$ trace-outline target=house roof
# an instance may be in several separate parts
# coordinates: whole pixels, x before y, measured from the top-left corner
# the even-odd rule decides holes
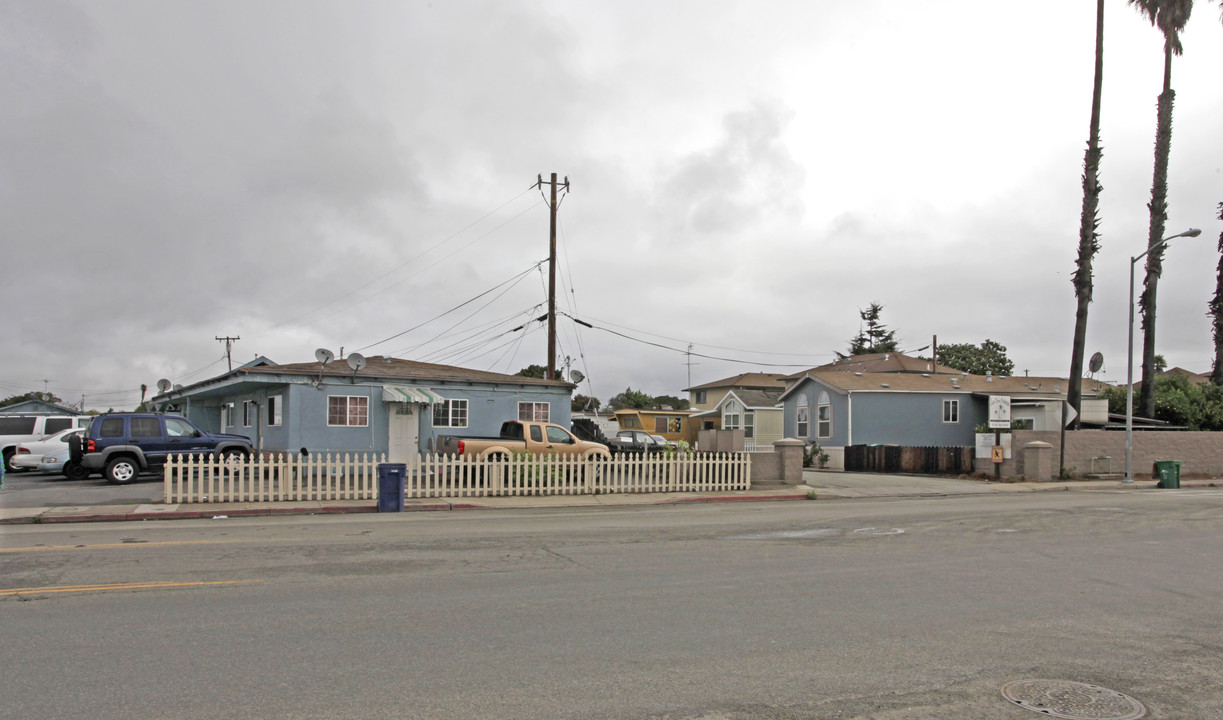
[[[859,355],[838,359],[833,362],[813,368],[804,372],[791,375],[786,379],[793,380],[809,373],[826,372],[901,373],[913,373],[962,374],[960,370],[942,365],[935,367],[933,361],[893,352]]]
[[[44,400],[32,398],[0,408],[0,414],[50,415],[71,415],[75,416],[85,414],[76,408]]]
[[[787,375],[777,373],[743,373],[732,377],[705,383],[684,389],[685,392],[722,388],[746,388],[769,389],[773,388],[784,389]]]
[[[364,379],[411,380],[430,382],[468,382],[548,386],[555,387],[573,388],[577,386],[564,380],[551,380],[483,371],[444,365],[433,364],[382,356],[367,357],[364,367],[355,372],[344,361],[334,360],[323,367],[317,362],[274,365],[263,365],[238,368],[233,373],[250,376],[265,375],[296,375],[334,377],[356,377]]]
[[[723,407],[730,399],[738,399],[746,409],[758,410],[775,408],[779,410],[782,393],[781,388],[769,391],[746,389],[732,389],[711,409],[698,413],[703,416],[710,415],[720,415]]]
[[[804,379],[811,378],[835,389],[848,392],[927,392],[1008,395],[1014,397],[1036,397],[1049,398],[1064,397],[1069,382],[1064,378],[1048,377],[990,377],[963,373],[945,374],[833,372],[807,372],[798,378],[782,396],[787,396],[797,388]]]
[[[1170,376],[1185,377],[1190,383],[1197,384],[1203,384],[1209,382],[1210,378],[1209,374],[1195,373],[1179,367],[1174,367],[1164,371],[1160,375]]]

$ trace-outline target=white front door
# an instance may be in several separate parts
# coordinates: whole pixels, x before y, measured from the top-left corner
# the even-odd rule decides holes
[[[389,424],[388,462],[397,463],[407,463],[419,453],[419,420],[420,406],[410,403],[391,403],[389,410]]]

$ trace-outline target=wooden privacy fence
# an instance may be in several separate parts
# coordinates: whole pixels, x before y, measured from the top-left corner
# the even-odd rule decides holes
[[[429,454],[416,456],[406,463],[405,498],[463,497],[665,492],[701,492],[749,489],[751,484],[750,461],[747,453],[697,453],[678,455],[619,455],[610,459],[587,459],[556,455],[521,455],[499,460]],[[265,454],[246,460],[208,455],[173,455],[164,466],[164,498],[167,503],[267,502],[333,500],[372,500],[378,497],[378,466],[386,456],[370,454],[327,454],[304,456],[293,454]]]
[[[856,445],[844,447],[844,469],[849,472],[905,473],[922,474],[965,474],[973,472],[975,447],[911,447],[888,445]]]

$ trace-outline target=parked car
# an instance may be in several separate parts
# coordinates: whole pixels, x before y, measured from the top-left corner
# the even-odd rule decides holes
[[[18,470],[33,470],[37,469],[44,456],[51,453],[68,450],[68,438],[73,435],[80,435],[86,431],[82,428],[74,428],[60,431],[37,441],[25,442],[18,444],[11,458],[11,465]]]
[[[248,457],[254,452],[250,439],[243,435],[206,432],[182,416],[153,413],[112,413],[96,417],[81,440],[79,450],[70,443],[70,462],[78,462],[86,471],[101,471],[110,483],[123,484],[134,481],[140,472],[160,469],[169,457],[175,455],[205,455],[218,454],[224,457]]]
[[[27,442],[34,442],[65,429],[85,427],[89,424],[93,416],[85,415],[80,416],[58,415],[10,415],[0,414],[0,447],[6,472],[15,472],[21,470],[12,466],[12,459],[16,452],[17,445]]]
[[[69,462],[71,453],[70,449],[66,448],[42,456],[37,468],[38,472],[46,474],[61,474],[71,480],[85,480],[91,472],[84,468],[78,463]]]
[[[455,455],[474,455],[482,458],[495,457],[508,457],[517,452],[527,452],[539,454],[559,454],[604,457],[611,455],[608,446],[598,443],[581,440],[559,425],[541,422],[505,421],[498,437],[439,436],[437,445],[440,453]]]
[[[644,453],[653,453],[662,451],[666,446],[666,441],[659,436],[655,436],[640,430],[621,430],[610,441],[609,446],[613,452]]]

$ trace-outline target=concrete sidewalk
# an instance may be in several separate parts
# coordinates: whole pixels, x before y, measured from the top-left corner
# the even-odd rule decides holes
[[[759,486],[749,490],[708,493],[663,493],[415,499],[405,500],[405,512],[488,509],[631,506],[715,502],[924,497],[1046,491],[1105,490],[1154,491],[1157,483],[1153,480],[1139,480],[1127,485],[1118,480],[1095,480],[1030,483],[1026,482],[999,482],[943,477],[865,474],[824,471],[804,471],[804,484],[795,486]],[[337,514],[377,512],[377,502],[372,500],[348,501],[326,501],[165,504],[161,503],[21,508],[0,508],[0,524],[91,522]],[[1223,482],[1212,480],[1181,480],[1182,487],[1219,487]]]

